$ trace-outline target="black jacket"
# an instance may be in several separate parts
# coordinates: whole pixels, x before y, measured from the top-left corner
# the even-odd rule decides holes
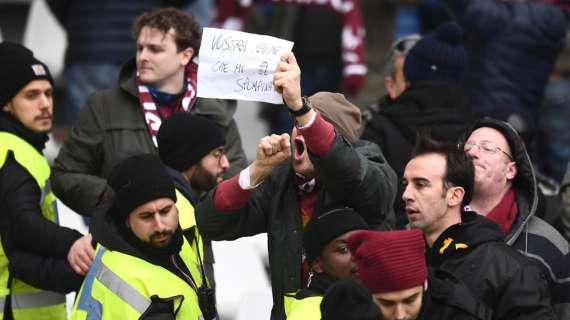
[[[213,240],[230,240],[266,232],[268,236],[268,248],[273,298],[274,304],[271,319],[285,319],[283,294],[296,292],[301,288],[302,244],[303,230],[300,209],[300,197],[293,170],[289,162],[273,170],[270,176],[256,189],[244,207],[234,212],[228,213],[217,210],[214,204],[214,189],[198,206],[196,212],[197,223],[202,233]],[[368,224],[380,229],[388,229],[394,227],[393,202],[396,190],[396,180],[393,170],[389,167],[377,145],[366,141],[359,141],[355,147],[351,146],[338,134],[329,152],[320,158],[309,155],[322,185],[313,215],[318,216],[319,212],[325,212],[332,207],[345,206],[351,207],[363,217]]]
[[[483,319],[488,320],[511,319],[556,319],[550,303],[547,278],[538,265],[506,245],[501,231],[495,223],[473,212],[468,211],[463,213],[462,222],[450,227],[442,233],[426,253],[429,271],[428,295],[424,312],[425,317],[431,319]]]
[[[435,139],[448,142],[455,142],[460,135],[476,117],[468,108],[468,102],[463,93],[458,87],[450,84],[431,82],[419,82],[411,85],[395,100],[383,98],[379,112],[372,112],[372,117],[367,123],[361,138],[378,144],[381,148],[389,165],[394,169],[399,180],[403,175],[405,166],[409,161],[416,139],[417,129],[428,128]],[[398,183],[398,192],[395,203],[396,223],[397,228],[401,228],[408,223],[401,197],[403,192],[402,183]]]
[[[62,293],[66,293],[76,290],[80,287],[83,278],[75,273],[67,261],[67,255],[72,244],[82,235],[78,232],[68,228],[59,226],[43,217],[40,206],[41,192],[37,183],[30,173],[15,160],[13,153],[9,152],[4,164],[0,169],[0,235],[3,248],[9,262],[10,275],[39,288]],[[46,134],[36,134],[25,128],[20,122],[0,111],[0,131],[11,133],[20,137],[32,145],[41,153],[48,138]]]

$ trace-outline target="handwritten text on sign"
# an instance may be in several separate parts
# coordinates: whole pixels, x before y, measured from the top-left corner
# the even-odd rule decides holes
[[[283,103],[281,95],[276,92],[273,86],[273,75],[282,54],[291,51],[293,42],[273,37],[229,30],[210,28],[204,28],[202,38],[199,57],[198,80],[197,96],[208,98],[235,99],[241,100],[260,101],[277,104]]]

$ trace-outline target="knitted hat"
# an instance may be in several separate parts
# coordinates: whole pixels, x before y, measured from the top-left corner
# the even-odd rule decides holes
[[[351,235],[348,240],[348,246],[358,266],[359,277],[364,285],[373,293],[382,293],[398,291],[413,288],[424,284],[427,277],[427,270],[424,252],[425,243],[421,230],[416,229],[412,230],[379,232],[375,231],[362,231]]]
[[[17,43],[2,42],[0,45],[0,108],[6,105],[13,97],[17,95],[20,90],[33,80],[44,79],[49,81],[53,85],[54,81],[46,65],[34,57],[32,51]]]
[[[419,81],[444,81],[456,83],[460,81],[468,62],[468,58],[467,53],[462,43],[462,30],[460,26],[453,22],[448,22],[439,26],[435,32],[422,38],[410,51],[407,56],[404,63],[404,75],[407,81],[411,83]]]
[[[225,145],[225,140],[222,129],[210,120],[203,117],[191,115],[185,112],[181,112],[173,115],[164,121],[159,130],[157,137],[160,158],[168,166],[179,171],[183,171],[197,163],[212,150]]]
[[[303,237],[303,248],[304,246],[307,261],[311,263],[319,256],[326,245],[336,238],[350,231],[357,230],[365,230],[369,227],[360,215],[350,208],[339,208],[325,213],[311,219],[305,229]]]
[[[354,145],[358,141],[359,135],[359,129],[361,125],[361,116],[360,109],[348,101],[343,94],[327,92],[319,92],[309,97],[312,107],[317,110],[326,121],[332,124],[337,132]]]
[[[353,280],[342,280],[333,284],[326,293],[320,305],[322,320],[379,320],[383,319],[383,315],[377,305],[373,302],[371,294],[368,290]]]
[[[176,201],[174,184],[165,167],[156,156],[149,154],[142,154],[129,157],[115,165],[111,171],[107,180],[108,184],[115,192],[113,207],[109,212],[113,214],[113,217],[118,224],[123,224],[127,216],[136,208],[148,202],[161,198],[169,198]]]

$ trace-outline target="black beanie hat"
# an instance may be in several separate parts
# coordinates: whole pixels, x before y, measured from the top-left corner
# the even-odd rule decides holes
[[[0,45],[0,108],[5,106],[13,97],[17,95],[20,90],[33,80],[44,79],[49,81],[53,87],[54,82],[49,70],[46,65],[34,57],[32,51],[17,43],[3,42]]]
[[[355,230],[364,230],[368,229],[368,225],[359,214],[350,208],[338,208],[324,213],[317,217],[312,218],[306,226],[303,237],[303,248],[304,246],[307,261],[311,263],[319,256],[326,245],[336,238],[347,232]]]
[[[124,224],[125,219],[135,208],[148,202],[154,200],[161,198],[169,198],[176,201],[174,184],[165,167],[156,156],[149,154],[142,154],[129,157],[123,160],[113,167],[107,180],[108,183],[115,193],[113,207],[108,212],[113,214],[113,218],[119,225]]]
[[[419,81],[445,81],[455,83],[459,82],[467,65],[468,59],[467,53],[462,43],[463,32],[460,26],[453,22],[448,22],[441,25],[436,29],[435,34],[431,34],[424,37],[414,45],[406,57],[404,64],[404,76],[407,81],[411,83]]]
[[[160,158],[168,166],[179,171],[184,171],[201,160],[206,155],[214,149],[225,145],[225,140],[222,129],[210,120],[203,117],[191,115],[185,112],[181,112],[173,115],[163,122],[159,130],[157,137]]]
[[[383,315],[377,305],[373,302],[371,294],[368,290],[354,280],[341,280],[332,285],[325,294],[320,306],[322,320],[379,320],[383,319]]]

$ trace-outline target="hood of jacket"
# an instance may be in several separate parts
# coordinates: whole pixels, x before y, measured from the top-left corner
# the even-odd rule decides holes
[[[237,107],[237,103],[216,103],[217,99],[211,99],[197,98],[196,102],[191,109],[192,114],[194,114],[206,117],[220,125],[225,127],[229,126],[233,119]],[[121,90],[139,100],[137,87],[136,86],[136,70],[137,70],[135,58],[132,58],[122,66],[119,77],[119,86]]]
[[[410,143],[414,145],[417,130],[421,128],[430,128],[432,136],[436,139],[451,142],[455,142],[456,138],[476,117],[469,108],[468,101],[461,88],[455,85],[441,82],[419,82],[413,84],[409,87],[395,100],[380,112],[392,121]]]
[[[513,181],[513,187],[516,192],[518,211],[518,215],[510,232],[507,236],[507,244],[511,245],[518,237],[528,223],[531,217],[535,215],[538,205],[538,189],[536,180],[531,161],[523,141],[513,127],[506,122],[493,119],[489,117],[485,117],[474,122],[461,138],[460,142],[465,142],[474,130],[483,127],[489,127],[497,130],[503,134],[510,146],[515,163],[516,162],[518,171],[516,176]]]
[[[474,249],[483,244],[491,242],[504,242],[504,236],[499,227],[492,221],[472,211],[464,211],[462,214],[462,222],[451,226],[444,231],[436,240],[433,245],[427,252],[427,261],[429,266],[438,266],[444,261],[450,259],[460,259]]]

